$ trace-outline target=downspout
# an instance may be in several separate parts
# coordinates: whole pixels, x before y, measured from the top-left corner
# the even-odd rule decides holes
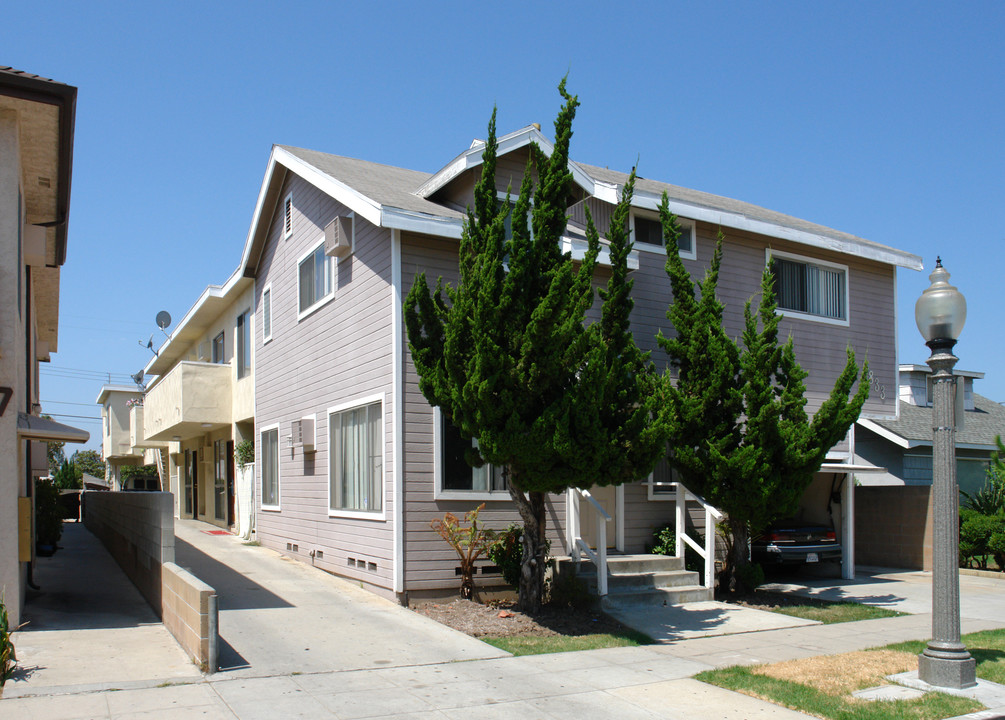
[[[391,269],[392,303],[392,361],[393,365],[392,384],[394,402],[393,423],[393,478],[394,488],[393,527],[394,563],[393,592],[407,604],[407,597],[403,597],[404,590],[405,537],[404,518],[404,461],[403,454],[404,442],[403,349],[404,338],[403,330],[402,271],[400,230],[392,228],[391,236],[392,265]]]

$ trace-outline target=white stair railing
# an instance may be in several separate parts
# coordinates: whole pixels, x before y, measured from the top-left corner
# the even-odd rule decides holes
[[[580,552],[586,555],[593,563],[596,569],[598,582],[598,594],[605,597],[608,593],[607,564],[607,537],[606,524],[611,521],[611,517],[589,491],[575,488],[579,496],[587,500],[594,506],[597,515],[596,552],[591,548],[587,542],[583,540],[580,525],[580,514],[576,512],[570,515],[576,518],[573,542],[570,551],[571,558],[577,565],[580,561]]]
[[[676,487],[675,518],[675,529],[676,533],[675,554],[678,558],[684,558],[685,543],[694,549],[704,561],[704,584],[706,588],[714,588],[715,543],[717,522],[723,518],[722,513],[708,503],[701,497],[691,491],[679,482],[669,484]],[[697,501],[704,509],[705,541],[703,547],[694,539],[689,536],[686,531],[686,516],[687,504],[689,500]]]

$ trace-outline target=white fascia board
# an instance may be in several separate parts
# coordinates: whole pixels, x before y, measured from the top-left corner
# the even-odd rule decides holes
[[[252,219],[241,260],[240,268],[242,272],[246,271],[250,258],[250,254],[258,228],[261,222],[268,190],[273,181],[276,163],[276,149],[274,145],[269,159],[267,167],[256,203]]]
[[[613,183],[603,182],[605,181],[594,180],[593,183],[594,190],[592,195],[597,199],[610,204],[615,205],[621,200],[623,186]]]
[[[149,375],[152,367],[170,347],[179,332],[183,330],[198,316],[200,312],[211,299],[226,299],[242,279],[246,279],[242,275],[243,262],[242,266],[235,270],[223,285],[208,285],[182,319],[176,324],[174,329],[158,349],[155,357],[151,359],[144,368],[144,373]]]
[[[914,446],[911,441],[893,432],[873,421],[865,418],[858,418],[857,424],[866,429],[903,448],[909,448]]]
[[[688,218],[786,240],[805,245],[877,261],[914,270],[924,270],[921,257],[891,248],[883,248],[847,240],[841,240],[823,235],[751,218],[741,214],[724,211],[669,199],[669,209],[675,214]],[[636,192],[633,197],[633,206],[658,212],[662,196],[646,192]]]
[[[327,174],[282,148],[274,148],[273,153],[276,161],[325,193],[375,225],[379,225],[381,216],[381,205],[377,202]]]
[[[582,261],[585,257],[588,247],[587,239],[565,235],[560,240],[560,249],[562,253],[569,252],[574,261]],[[602,266],[611,267],[611,260],[609,248],[606,243],[601,243],[601,248],[598,254],[597,263]],[[637,250],[632,250],[627,259],[627,269],[636,271],[639,267],[639,256]]]
[[[467,150],[459,155],[417,189],[415,194],[423,198],[428,198],[463,172],[482,164],[485,145],[484,141],[475,143]],[[497,139],[497,158],[535,142],[546,156],[550,157],[554,149],[553,144],[535,127],[527,126]],[[595,195],[596,181],[579,165],[570,159],[568,168],[573,175],[574,181],[582,187],[591,195]]]
[[[380,217],[377,223],[382,227],[456,239],[460,239],[463,226],[463,220],[459,218],[449,218],[396,208],[388,207],[381,207]]]
[[[104,403],[104,399],[112,392],[124,392],[138,395],[143,393],[136,386],[120,385],[116,385],[105,385],[101,387],[100,391],[95,403],[100,405]]]

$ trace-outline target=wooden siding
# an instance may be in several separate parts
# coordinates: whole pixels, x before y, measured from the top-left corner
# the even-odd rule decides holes
[[[390,233],[356,216],[354,253],[338,262],[334,275],[334,299],[298,321],[298,260],[324,239],[324,226],[336,215],[348,215],[348,209],[291,173],[279,195],[280,201],[293,192],[293,235],[283,240],[281,226],[282,212],[275,213],[256,278],[256,441],[260,447],[260,428],[279,423],[280,511],[261,510],[258,491],[258,537],[265,546],[309,560],[311,550],[324,553],[314,564],[326,570],[383,588],[393,588],[393,415]],[[383,396],[383,513],[379,519],[328,517],[328,408],[371,396]],[[316,451],[310,454],[289,448],[290,422],[303,416],[314,416]],[[263,345],[261,292],[271,283],[272,339]],[[349,566],[349,558],[362,561],[361,567]],[[260,449],[256,483],[261,483]],[[299,545],[296,554],[287,549],[287,543]]]
[[[456,553],[430,526],[430,521],[448,511],[460,516],[478,506],[483,500],[443,500],[434,498],[434,411],[418,388],[418,377],[408,351],[407,339],[403,353],[405,413],[404,432],[405,496],[405,586],[410,591],[455,590],[460,587],[454,568],[458,566]],[[438,276],[455,283],[458,276],[457,241],[402,233],[402,270],[403,292],[408,292],[418,272],[425,272],[430,287],[434,286]],[[552,554],[565,553],[565,496],[549,497],[547,509],[547,525]],[[491,529],[504,529],[511,523],[522,524],[513,504],[509,499],[486,501],[479,518]],[[501,582],[497,576],[478,575],[478,584],[497,584]],[[480,565],[487,565],[492,562],[485,560]]]

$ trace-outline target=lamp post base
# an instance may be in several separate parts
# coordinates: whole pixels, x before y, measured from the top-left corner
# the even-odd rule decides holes
[[[934,648],[930,645],[923,653],[919,655],[918,678],[932,686],[960,689],[973,687],[977,684],[975,671],[976,661],[961,644],[958,649],[954,648]]]

